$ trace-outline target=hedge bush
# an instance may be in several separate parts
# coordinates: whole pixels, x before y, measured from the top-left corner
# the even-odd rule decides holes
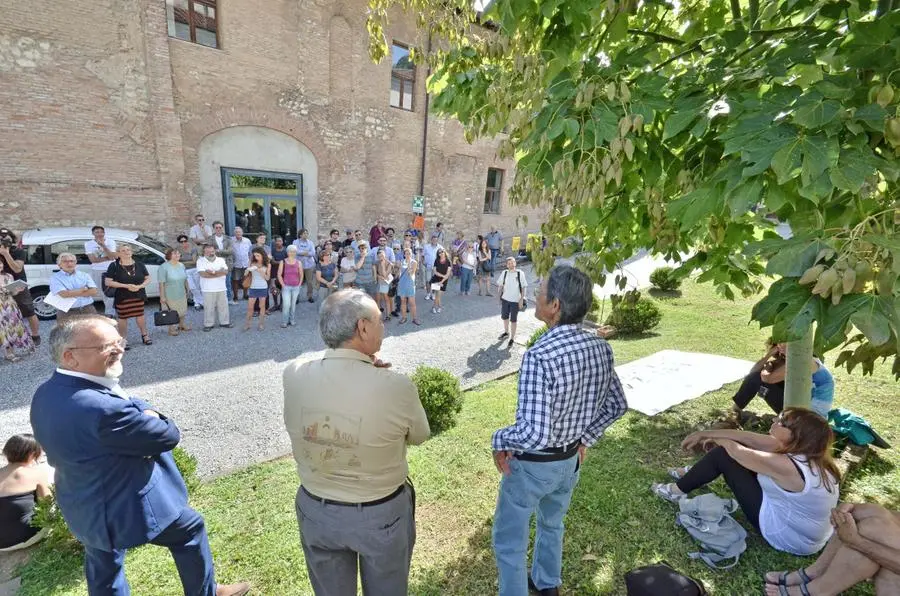
[[[526,347],[530,348],[548,331],[548,327],[545,325],[538,329],[534,332],[526,343]]]
[[[674,269],[670,267],[661,267],[654,270],[650,275],[649,279],[654,288],[663,291],[674,291],[679,289],[682,282],[681,278],[676,275]]]
[[[631,291],[622,296],[613,296],[611,313],[605,324],[615,327],[619,334],[628,335],[643,333],[657,326],[661,319],[661,313],[656,305],[651,301],[641,297],[639,292]]]
[[[436,434],[451,429],[457,425],[457,416],[462,408],[462,393],[460,386],[459,379],[447,371],[433,367],[419,366],[413,375],[412,379],[417,388],[421,402],[424,408],[432,433]]]

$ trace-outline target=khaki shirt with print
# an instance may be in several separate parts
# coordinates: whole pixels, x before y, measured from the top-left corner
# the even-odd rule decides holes
[[[430,428],[415,386],[408,377],[384,368],[376,368],[368,356],[351,349],[331,349],[320,360],[291,362],[284,371],[284,417],[302,485],[315,496],[332,500],[357,503],[377,500],[390,494],[403,484],[408,474],[407,445],[422,444],[430,435]]]

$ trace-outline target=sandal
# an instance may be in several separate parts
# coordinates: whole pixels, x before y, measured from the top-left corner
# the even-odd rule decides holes
[[[770,582],[765,574],[764,579],[767,584],[788,587],[792,587],[796,585],[804,585],[810,583],[813,579],[806,573],[805,569],[801,568],[794,571],[781,571],[776,582]],[[787,582],[788,576],[792,573],[796,573],[800,579],[800,582],[793,584],[788,584]]]
[[[144,345],[148,345],[148,346],[153,344],[153,342],[149,335],[143,335],[142,337],[142,341]]]
[[[413,324],[415,324],[417,326],[421,326],[421,322],[417,319],[413,319]]]
[[[246,323],[243,328],[243,331],[249,331],[251,328],[251,323]]]
[[[669,468],[668,471],[669,476],[676,480],[680,480],[691,468],[691,466],[682,466],[684,467]]]
[[[780,584],[777,584],[779,596],[791,596],[789,588],[798,587],[802,596],[811,596],[806,584],[807,583],[801,583],[788,586]]]
[[[687,495],[674,493],[672,489],[673,484],[661,483],[655,483],[651,485],[651,491],[659,497],[669,502],[677,504],[680,500],[684,499]]]
[[[10,354],[5,356],[5,360],[11,363],[15,363],[20,361],[21,359],[22,358],[14,354]]]
[[[408,319],[404,317],[405,318],[401,318],[398,322],[398,324],[404,324],[406,323]]]

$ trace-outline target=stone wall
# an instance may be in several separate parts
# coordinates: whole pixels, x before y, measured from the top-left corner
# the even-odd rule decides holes
[[[225,206],[219,191],[202,181],[204,139],[226,128],[240,126],[270,129],[292,137],[315,161],[317,183],[302,222],[319,236],[331,228],[368,227],[379,217],[400,228],[411,221],[411,198],[420,192],[426,73],[418,69],[412,112],[389,106],[390,60],[375,65],[368,59],[364,0],[270,0],[263,11],[255,0],[222,1],[218,14],[220,49],[214,49],[167,37],[164,0],[85,0],[79,3],[0,0],[0,143],[0,221],[16,229],[66,224],[85,225],[97,222],[168,236],[187,227],[192,213],[203,210],[209,218],[222,218]],[[450,233],[460,228],[472,236],[495,224],[508,236],[526,229],[519,216],[528,215],[528,230],[537,229],[541,213],[513,208],[505,201],[515,164],[496,159],[496,141],[465,142],[458,123],[431,116],[428,123],[425,176],[426,220],[429,226],[441,220]],[[488,166],[505,169],[503,201],[500,215],[482,214]],[[406,45],[420,42],[408,19],[398,14],[392,17],[391,38]],[[266,162],[285,169],[285,163],[239,152],[230,167],[254,168]]]

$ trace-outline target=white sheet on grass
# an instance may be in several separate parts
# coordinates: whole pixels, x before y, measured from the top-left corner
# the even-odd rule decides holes
[[[693,399],[744,377],[752,366],[752,362],[728,357],[709,354],[685,352],[674,350],[662,350],[644,358],[616,367],[616,371],[623,386],[629,408],[650,416],[654,415],[682,402]]]

